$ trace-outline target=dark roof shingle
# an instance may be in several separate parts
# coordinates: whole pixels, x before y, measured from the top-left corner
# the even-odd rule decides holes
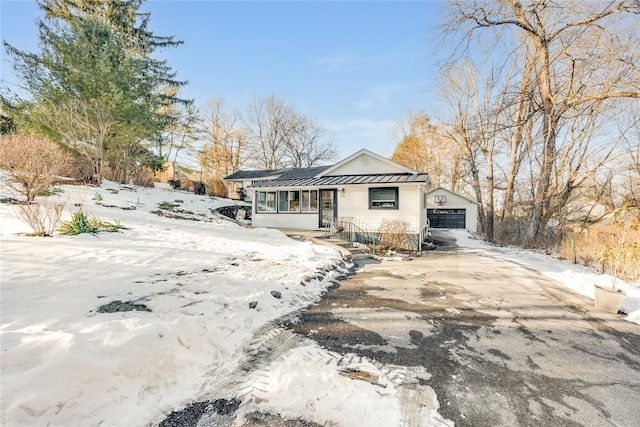
[[[276,179],[280,180],[300,179],[313,178],[318,174],[333,166],[331,165],[326,165],[324,166],[320,166],[305,168],[300,168],[290,169],[285,172]]]
[[[280,175],[288,169],[275,169],[273,170],[252,170],[238,171],[225,177],[224,180],[232,180],[249,179],[253,179],[266,178]]]

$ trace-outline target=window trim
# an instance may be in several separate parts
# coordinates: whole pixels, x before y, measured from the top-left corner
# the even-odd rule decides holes
[[[255,205],[256,213],[277,213],[277,191],[255,191],[255,198],[256,200]],[[270,210],[268,207],[269,202],[267,198],[269,193],[274,193],[274,204],[273,209]],[[264,210],[259,209],[260,198],[260,194],[264,194],[265,196],[264,202],[265,206]]]
[[[256,191],[254,193],[255,203],[254,208],[256,214],[311,214],[316,215],[319,211],[319,189],[308,189],[296,188],[298,189],[278,190],[279,189]],[[283,194],[286,194],[286,200],[287,208],[290,209],[292,205],[298,208],[291,210],[282,210],[280,205]],[[274,194],[275,200],[275,208],[268,209],[267,198],[269,194]],[[307,205],[310,210],[303,210],[303,194],[310,194]],[[260,198],[263,194],[265,209],[259,209]],[[297,193],[297,200],[291,200],[291,193]],[[315,207],[311,207],[314,203]]]
[[[399,187],[371,187],[368,189],[369,199],[369,210],[399,210]],[[377,190],[394,190],[395,194],[394,206],[374,206],[373,203],[374,203],[373,198],[373,193]]]
[[[300,190],[278,190],[278,196],[277,209],[279,213],[300,213]],[[297,194],[297,200],[294,198],[290,198],[293,193]],[[286,210],[281,208],[286,201]],[[286,198],[285,200],[281,200],[281,198],[284,194]],[[294,209],[292,209],[292,204],[297,207]]]
[[[300,190],[300,213],[317,213],[319,209],[318,208],[318,194],[319,194],[317,189],[310,189],[308,190]],[[309,194],[309,204],[308,209],[305,210],[305,205],[303,204],[304,198],[304,193]],[[311,200],[315,200],[315,209],[312,209],[311,204]],[[311,198],[311,193],[315,193],[315,198]]]

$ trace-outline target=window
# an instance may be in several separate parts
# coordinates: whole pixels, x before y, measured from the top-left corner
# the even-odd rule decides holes
[[[256,212],[276,212],[276,192],[256,192]]]
[[[301,193],[301,208],[302,212],[318,212],[318,194],[317,190],[302,190]]]
[[[387,187],[383,188],[369,188],[369,205],[370,209],[398,209],[398,187]]]
[[[318,190],[288,190],[284,191],[259,191],[255,193],[256,201],[256,212],[289,212],[294,213],[305,212],[318,212]]]
[[[300,191],[279,191],[279,201],[278,212],[299,212],[300,208]]]

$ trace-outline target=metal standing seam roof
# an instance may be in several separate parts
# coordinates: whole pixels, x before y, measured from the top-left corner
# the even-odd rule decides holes
[[[277,179],[259,182],[250,186],[250,188],[264,188],[287,187],[309,187],[328,186],[351,185],[376,184],[399,183],[397,184],[428,182],[428,174],[422,174],[395,174],[381,175],[377,174],[369,175],[352,175],[330,176],[315,178],[291,179]]]

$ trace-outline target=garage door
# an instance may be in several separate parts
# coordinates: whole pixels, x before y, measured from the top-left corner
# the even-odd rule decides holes
[[[427,216],[430,222],[430,226],[434,228],[466,229],[466,224],[465,220],[466,216],[466,209],[427,209]]]

